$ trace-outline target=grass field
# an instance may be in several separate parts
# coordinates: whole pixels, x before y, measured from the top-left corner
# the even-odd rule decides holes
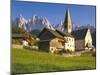
[[[44,52],[36,51],[32,51],[25,49],[21,49],[13,48],[12,51],[12,63],[11,67],[12,73],[31,73],[40,72],[44,72],[59,71],[63,71],[67,70],[65,71],[74,70],[84,70],[91,69],[95,69],[96,66],[95,63],[96,65],[95,61],[95,57],[89,56],[90,55],[85,55],[78,57],[64,57],[61,55],[53,54]]]

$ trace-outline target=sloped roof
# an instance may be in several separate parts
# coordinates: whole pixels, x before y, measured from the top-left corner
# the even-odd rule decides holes
[[[83,28],[85,29],[76,30],[72,32],[72,34],[75,38],[76,39],[85,39],[85,38],[88,28]]]
[[[55,31],[50,29],[46,29],[53,34],[55,36],[59,38],[62,38],[63,40],[63,36],[61,35],[57,32],[56,33],[56,29]]]
[[[23,34],[12,34],[12,37],[15,38],[15,37],[22,38],[26,36]]]
[[[71,20],[69,8],[66,10],[66,12],[64,22],[64,31],[70,33],[71,32],[70,28],[71,30],[71,24],[72,26],[71,21]]]
[[[43,32],[48,31],[56,37],[63,39],[64,39],[64,35],[65,36],[69,37],[67,36],[72,37],[74,37],[69,33],[65,33],[59,30],[53,30],[46,28],[44,28],[40,33],[38,37],[40,37]]]
[[[48,31],[55,36],[59,38],[62,38],[63,40],[63,36],[62,36],[54,30],[48,29],[49,28],[44,28],[40,33],[38,36],[39,37],[46,31]]]
[[[57,29],[56,32],[57,32],[61,35],[64,36],[68,36],[66,37],[70,36],[68,37],[73,37],[70,33],[66,33],[61,31]]]

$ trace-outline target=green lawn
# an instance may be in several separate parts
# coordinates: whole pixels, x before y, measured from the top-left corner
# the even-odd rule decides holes
[[[13,48],[12,51],[12,65],[11,67],[12,73],[32,73],[39,72],[56,71],[60,71],[67,70],[65,71],[72,70],[82,70],[91,69],[95,69],[96,66],[95,63],[96,65],[95,61],[95,57],[89,56],[90,55],[86,56],[88,55],[77,57],[64,57],[61,55],[54,54],[43,52],[37,51],[33,51],[25,49],[19,49]]]

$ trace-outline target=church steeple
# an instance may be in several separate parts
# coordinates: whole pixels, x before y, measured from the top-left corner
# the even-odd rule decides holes
[[[66,14],[64,22],[64,32],[71,33],[72,27],[71,19],[69,9],[69,7],[66,12]]]

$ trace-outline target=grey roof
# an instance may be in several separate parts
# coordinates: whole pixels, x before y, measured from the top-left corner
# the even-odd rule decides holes
[[[62,38],[63,40],[63,36],[61,35],[57,32],[53,30],[49,29],[46,29],[53,34],[55,36],[59,38]]]
[[[76,39],[85,39],[85,38],[88,28],[83,28],[85,29],[76,30],[72,32],[72,34],[75,38]]]
[[[74,37],[69,33],[65,33],[61,31],[57,30],[53,30],[46,28],[44,28],[40,33],[38,36],[39,38],[43,32],[48,31],[56,37],[63,39],[64,39],[64,35],[65,36],[69,37],[67,36],[72,37]]]
[[[73,37],[70,33],[66,33],[59,30],[56,30],[56,33],[57,31],[60,35],[69,37]]]
[[[39,33],[38,37],[39,37],[46,31],[48,31],[53,35],[59,38],[62,38],[63,40],[63,36],[62,36],[54,30],[48,29],[49,28],[45,28]]]

